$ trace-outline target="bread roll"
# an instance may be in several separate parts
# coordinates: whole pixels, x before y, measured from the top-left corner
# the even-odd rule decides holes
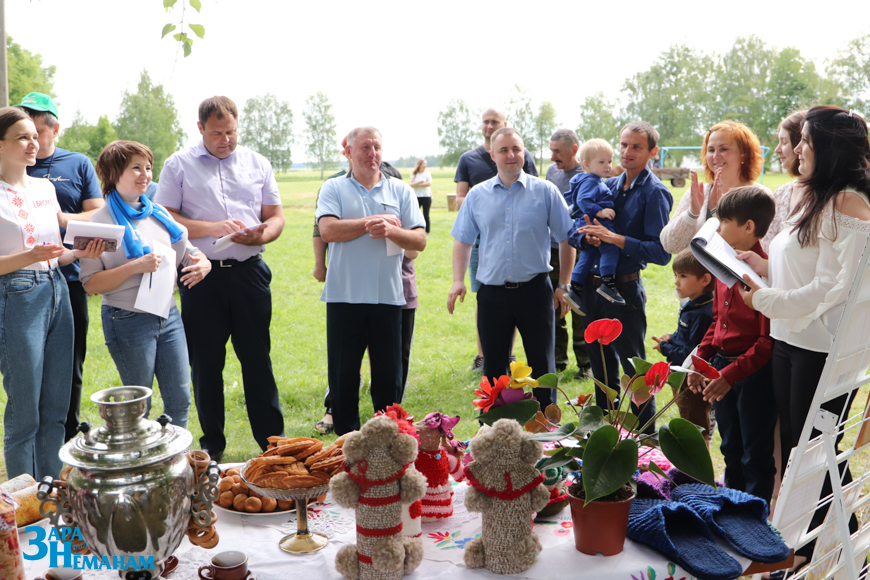
[[[30,474],[22,474],[12,479],[0,484],[0,490],[8,494],[11,494],[15,492],[20,491],[33,485],[38,483]]]
[[[39,511],[40,501],[37,496],[38,483],[31,486],[11,494],[19,503],[20,505],[16,511],[16,526],[21,527],[26,526],[34,523],[44,518]]]

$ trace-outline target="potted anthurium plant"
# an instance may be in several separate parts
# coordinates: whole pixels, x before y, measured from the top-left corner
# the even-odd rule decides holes
[[[558,385],[558,377],[552,373],[530,380],[531,368],[512,363],[511,376],[503,376],[493,385],[484,377],[475,405],[485,412],[478,418],[486,424],[507,416],[520,421],[535,440],[555,443],[555,448],[546,452],[549,456],[538,468],[558,467],[579,473],[579,479],[569,490],[577,549],[585,553],[611,555],[622,552],[639,458],[658,448],[672,465],[697,480],[715,487],[713,467],[708,448],[699,428],[684,419],[674,418],[651,434],[645,431],[684,394],[683,384],[687,369],[669,367],[667,362],[652,363],[634,357],[635,375],[621,377],[619,390],[610,387],[607,376],[603,382],[593,379],[607,396],[608,404],[605,409],[595,404],[592,395],[570,398]],[[527,386],[554,388],[563,394],[576,416],[576,422],[564,422],[561,410],[553,404],[541,412],[538,402],[522,389]],[[603,346],[609,344],[621,334],[622,324],[616,319],[601,319],[588,325],[584,334],[587,344],[598,342],[604,359]],[[667,384],[673,386],[678,394],[643,425],[625,401],[631,399],[642,411]],[[699,359],[695,365],[709,379],[717,372]],[[649,461],[647,468],[663,477],[668,477],[654,461]],[[614,508],[621,514],[599,513]],[[604,527],[616,525],[609,534]]]

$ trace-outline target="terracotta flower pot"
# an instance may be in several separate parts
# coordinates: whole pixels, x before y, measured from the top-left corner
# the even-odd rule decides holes
[[[575,497],[568,492],[568,497],[571,508],[576,549],[584,554],[595,555],[600,552],[606,557],[622,553],[626,536],[630,508],[634,495],[626,500],[617,502],[593,501],[584,507],[584,500]]]

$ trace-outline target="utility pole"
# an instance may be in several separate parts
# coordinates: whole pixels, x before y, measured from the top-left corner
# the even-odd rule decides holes
[[[0,0],[0,40],[2,40],[2,50],[0,50],[0,106],[5,107],[9,105],[8,71],[7,60],[7,41],[5,21],[5,0]]]

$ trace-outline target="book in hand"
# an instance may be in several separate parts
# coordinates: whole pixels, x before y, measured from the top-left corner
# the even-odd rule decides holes
[[[693,254],[706,269],[730,289],[736,283],[740,283],[746,290],[750,289],[743,279],[744,273],[757,284],[764,289],[769,287],[756,272],[749,267],[745,262],[737,259],[737,253],[718,233],[720,221],[716,218],[709,218],[689,244]]]

